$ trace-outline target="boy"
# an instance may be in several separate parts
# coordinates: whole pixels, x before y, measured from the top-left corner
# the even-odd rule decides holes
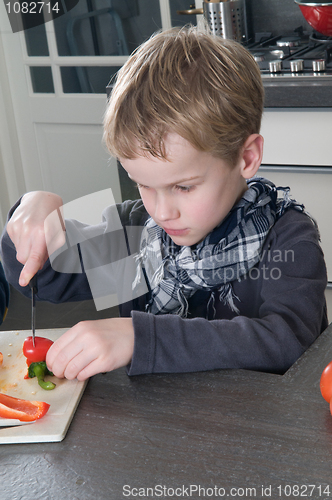
[[[146,294],[120,307],[120,318],[81,322],[63,335],[50,349],[47,358],[48,367],[59,377],[85,379],[92,375],[128,365],[128,375],[162,372],[183,372],[227,368],[241,368],[278,372],[286,371],[327,326],[324,292],[327,280],[325,266],[316,228],[301,206],[289,199],[287,190],[277,190],[274,185],[255,176],[262,160],[263,138],[259,135],[264,93],[259,71],[250,54],[239,44],[206,34],[192,26],[156,34],[138,49],[120,71],[105,115],[105,141],[111,153],[118,157],[129,176],[138,184],[141,200],[123,202],[117,208],[123,227],[145,226],[146,231],[140,242],[139,257],[149,290]],[[70,275],[55,272],[48,263],[44,224],[46,216],[61,207],[63,201],[54,194],[38,192],[26,194],[12,210],[2,242],[3,261],[8,279],[28,295],[28,282],[38,269],[38,298],[55,302],[92,298],[85,274]],[[152,265],[153,255],[161,255],[157,267]],[[107,212],[102,226],[107,226]]]

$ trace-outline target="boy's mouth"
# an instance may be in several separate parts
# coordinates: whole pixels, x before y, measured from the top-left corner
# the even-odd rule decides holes
[[[185,235],[189,232],[189,228],[181,229],[164,228],[166,227],[163,228],[166,233],[171,236],[181,236]]]

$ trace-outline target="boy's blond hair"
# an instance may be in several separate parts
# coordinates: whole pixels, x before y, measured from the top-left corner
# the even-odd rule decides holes
[[[244,143],[250,134],[259,133],[263,108],[264,92],[259,69],[251,54],[239,43],[214,36],[194,26],[186,26],[157,33],[139,47],[120,70],[110,98],[104,121],[104,138],[111,154],[117,157],[131,159],[144,154],[166,159],[164,141],[165,135],[169,132],[177,133],[191,143],[197,150],[210,153],[227,161],[232,165],[236,163]]]

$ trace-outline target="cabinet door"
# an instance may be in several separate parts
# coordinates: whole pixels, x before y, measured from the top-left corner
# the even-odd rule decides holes
[[[270,165],[281,165],[324,166],[328,167],[332,166],[331,142],[332,130],[332,112],[331,108],[325,108],[315,109],[306,108],[264,109],[261,132],[265,140],[263,162]]]
[[[269,179],[278,186],[289,186],[292,197],[305,205],[306,209],[318,223],[321,237],[321,242],[327,267],[329,284],[326,292],[326,296],[330,318],[332,315],[332,243],[331,216],[332,168],[316,168],[294,167],[279,167],[261,166],[259,170],[259,174]]]
[[[269,179],[277,185],[284,186],[289,186],[292,197],[305,205],[307,211],[311,214],[318,224],[321,236],[321,241],[327,265],[329,280],[332,285],[332,235],[330,218],[331,210],[332,174],[332,168],[320,169],[276,167],[261,166],[259,170],[259,174]]]

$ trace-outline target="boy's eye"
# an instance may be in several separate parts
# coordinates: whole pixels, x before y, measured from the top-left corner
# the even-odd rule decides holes
[[[193,186],[183,186],[177,185],[176,184],[175,189],[179,190],[183,192],[188,192],[192,190],[193,188]]]
[[[174,188],[182,192],[187,192],[191,191],[194,187],[195,186],[187,186],[175,185]],[[149,186],[141,185],[143,184],[136,183],[136,187],[139,189],[149,189]]]

